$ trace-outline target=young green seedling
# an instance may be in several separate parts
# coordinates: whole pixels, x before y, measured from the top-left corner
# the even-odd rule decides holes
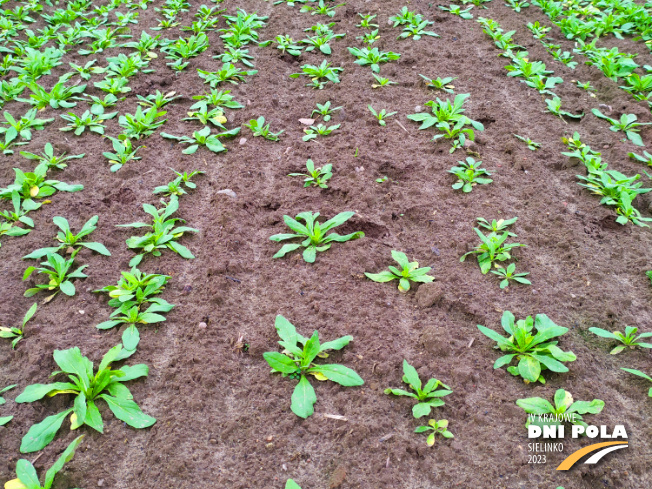
[[[66,87],[65,84],[73,75],[71,72],[60,77],[58,83],[56,83],[50,91],[47,90],[33,80],[26,84],[30,91],[32,92],[29,99],[16,98],[17,100],[34,106],[40,110],[44,109],[49,106],[55,109],[64,108],[71,108],[77,105],[77,102],[72,100],[81,100],[78,96],[84,93],[87,84]]]
[[[8,481],[5,485],[5,489],[51,489],[56,476],[73,457],[84,436],[83,434],[72,441],[52,466],[46,473],[43,485],[40,484],[36,470],[31,462],[25,459],[18,460],[16,467],[16,479]]]
[[[297,78],[303,75],[309,77],[312,82],[305,85],[318,89],[323,89],[329,81],[336,84],[340,83],[338,73],[344,70],[343,68],[337,67],[331,67],[331,63],[329,63],[325,60],[318,66],[305,64],[301,67],[302,71],[301,73],[295,73],[290,75],[290,78]]]
[[[590,401],[575,401],[570,393],[562,388],[555,391],[554,400],[554,406],[547,400],[540,397],[535,397],[517,400],[516,404],[523,409],[529,414],[528,419],[526,424],[526,428],[531,425],[542,426],[561,426],[565,421],[569,422],[573,425],[588,426],[583,420],[582,415],[589,414],[597,414],[601,412],[605,405],[604,401],[597,399]]]
[[[377,16],[378,15],[366,14],[358,13],[358,15],[361,19],[360,23],[355,26],[361,28],[366,28],[370,29],[379,27],[378,24],[372,23],[372,22]]]
[[[227,121],[224,112],[221,108],[216,107],[209,110],[207,101],[202,101],[191,106],[194,110],[187,112],[188,117],[182,119],[182,121],[197,121],[206,127],[209,123],[221,129],[227,130],[224,125]]]
[[[136,139],[149,136],[162,126],[168,120],[163,118],[167,111],[160,111],[155,107],[150,107],[143,111],[142,107],[138,106],[134,114],[127,113],[119,117],[119,124],[124,130],[124,134],[127,138]]]
[[[101,415],[96,405],[97,401],[104,400],[115,417],[134,428],[141,429],[151,426],[157,421],[142,412],[139,406],[132,400],[133,396],[123,383],[148,375],[148,367],[143,364],[112,369],[111,364],[119,357],[123,345],[116,345],[105,354],[95,374],[92,362],[81,354],[80,349],[76,347],[65,350],[55,350],[53,356],[60,369],[52,375],[67,374],[69,382],[57,382],[49,384],[34,384],[27,387],[16,399],[16,403],[30,403],[48,397],[52,397],[59,394],[75,394],[73,406],[57,414],[47,417],[41,422],[32,426],[21,441],[20,453],[30,453],[41,450],[51,442],[60,428],[65,418],[70,415],[71,430],[76,430],[84,424],[103,434],[103,423]]]
[[[43,154],[36,154],[25,151],[21,151],[20,154],[27,159],[32,160],[37,160],[39,166],[43,166],[48,169],[52,168],[63,169],[67,167],[66,161],[83,158],[85,154],[65,156],[65,152],[59,156],[55,156],[52,144],[48,142],[45,145]]]
[[[439,6],[441,10],[449,12],[451,14],[458,16],[463,19],[467,20],[473,18],[473,16],[469,11],[474,8],[471,6],[463,10],[462,11],[462,7],[455,5],[451,4],[449,7]]]
[[[168,275],[156,274],[143,274],[137,267],[133,267],[129,272],[121,272],[122,277],[118,280],[117,285],[106,286],[93,292],[106,292],[110,298],[108,305],[124,312],[130,310],[134,305],[139,307],[144,303],[148,302],[166,305],[169,304],[165,300],[155,297],[163,291],[170,277]]]
[[[529,138],[517,135],[518,134],[513,134],[516,138],[526,143],[527,145],[530,150],[535,151],[539,148],[540,148],[541,144],[533,141]]]
[[[652,123],[641,123],[635,122],[638,117],[634,114],[622,114],[620,121],[611,118],[601,113],[599,109],[593,108],[592,113],[597,117],[606,120],[611,124],[610,130],[614,132],[622,131],[632,143],[638,146],[644,146],[643,142],[640,136],[638,128],[643,126],[652,125]]]
[[[409,262],[405,253],[393,249],[391,252],[392,257],[398,264],[401,268],[400,270],[390,264],[388,271],[384,271],[376,274],[364,272],[366,277],[376,282],[388,282],[394,280],[399,280],[398,291],[404,293],[410,290],[410,281],[421,283],[428,283],[434,281],[434,277],[426,275],[431,269],[431,267],[418,268],[419,266],[418,262]]]
[[[185,223],[183,219],[170,217],[179,209],[178,199],[177,195],[171,195],[170,199],[160,210],[149,204],[143,204],[144,211],[152,216],[152,224],[138,222],[116,226],[138,228],[145,227],[151,229],[143,236],[132,236],[125,241],[129,249],[142,251],[129,261],[129,266],[134,267],[140,263],[145,255],[150,253],[154,256],[161,256],[161,249],[169,249],[186,259],[194,259],[194,255],[184,246],[177,241],[186,233],[190,232],[197,233],[197,229],[184,226],[174,227],[177,222]]]
[[[397,82],[392,81],[387,78],[381,77],[375,73],[371,73],[376,81],[376,83],[371,85],[373,89],[378,88],[386,86],[395,85],[397,85]]]
[[[426,88],[433,88],[437,90],[441,90],[449,93],[453,93],[454,86],[450,83],[459,77],[450,77],[431,79],[421,74],[418,76],[422,77],[425,82]]]
[[[3,416],[5,417],[0,417],[0,426],[3,426],[13,419],[13,416]],[[0,389],[0,394],[4,394],[3,393],[8,391],[16,387],[17,384],[13,384],[15,385],[10,385],[2,389]],[[0,395],[0,405],[2,405],[6,402],[4,398]]]
[[[141,159],[141,157],[137,157],[136,153],[142,146],[134,147],[130,139],[123,135],[120,138],[114,138],[110,136],[104,136],[112,141],[112,145],[115,153],[107,152],[102,153],[112,164],[109,171],[115,172],[122,168],[127,163],[130,161],[136,161]]]
[[[417,400],[417,404],[413,406],[412,413],[415,418],[419,418],[430,414],[432,408],[440,407],[446,404],[441,398],[450,394],[453,392],[449,386],[434,378],[429,379],[423,388],[421,380],[415,368],[405,360],[403,362],[403,370],[404,374],[402,379],[404,383],[408,384],[414,393],[400,389],[387,388],[384,392],[388,394],[411,397]]]
[[[145,97],[137,95],[139,105],[146,107],[153,107],[156,109],[160,109],[166,105],[177,99],[182,97],[180,95],[176,95],[176,91],[171,91],[165,94],[157,90],[156,93],[148,95]]]
[[[311,116],[316,114],[321,115],[324,122],[328,122],[331,118],[333,113],[342,109],[342,106],[336,107],[331,108],[331,103],[332,102],[328,101],[323,104],[316,103],[317,108],[312,111]]]
[[[649,376],[643,372],[635,369],[625,368],[620,367],[622,371],[623,370],[634,375],[636,375],[649,381],[652,382],[652,377]],[[648,392],[648,396],[652,398],[652,386]]]
[[[197,69],[200,78],[204,79],[204,83],[208,83],[212,89],[223,83],[229,83],[237,85],[238,83],[246,81],[245,76],[252,76],[259,72],[256,70],[240,70],[230,63],[224,63],[221,69],[215,72],[210,72],[205,70]]]
[[[56,253],[61,250],[66,250],[67,254],[75,251],[79,251],[80,247],[84,247],[96,252],[105,256],[111,256],[110,252],[103,244],[96,242],[83,242],[82,239],[96,230],[99,218],[96,214],[88,220],[82,227],[79,233],[75,235],[70,229],[69,223],[65,218],[58,216],[53,217],[54,224],[61,230],[57,234],[56,239],[60,244],[57,246],[38,249],[23,257],[23,259],[40,259],[49,254]]]
[[[356,232],[343,236],[336,233],[326,234],[332,229],[343,224],[356,214],[353,212],[343,212],[338,214],[329,220],[321,224],[316,220],[320,213],[304,212],[297,215],[296,220],[286,215],[283,216],[285,224],[295,233],[291,234],[279,234],[271,236],[270,240],[277,242],[298,238],[304,239],[301,243],[297,243],[285,244],[272,258],[284,257],[288,253],[294,251],[301,247],[306,248],[303,252],[303,260],[309,263],[314,263],[316,257],[316,253],[328,250],[331,246],[332,242],[344,242],[364,237],[364,232]],[[298,220],[303,220],[305,225],[298,222]]]
[[[438,421],[434,419],[429,419],[428,425],[420,426],[415,429],[415,433],[421,433],[430,432],[427,439],[427,445],[432,447],[435,443],[435,438],[436,434],[439,434],[445,438],[449,439],[455,437],[448,429],[448,420],[444,419]]]
[[[16,237],[23,236],[30,233],[31,229],[24,228],[17,225],[19,222],[33,229],[34,223],[32,219],[26,215],[29,212],[38,209],[41,205],[30,199],[22,200],[18,192],[15,189],[11,194],[13,210],[6,210],[0,211],[0,217],[4,218],[5,222],[0,222],[0,236],[7,235],[5,236]]]
[[[629,157],[637,160],[648,165],[648,166],[652,166],[652,154],[646,151],[643,151],[643,155],[639,155],[635,153],[631,152],[627,154]]]
[[[498,266],[497,270],[491,270],[491,273],[495,274],[502,278],[500,284],[500,288],[503,289],[509,286],[511,279],[519,283],[527,285],[531,285],[531,282],[527,279],[523,277],[529,276],[529,272],[519,273],[515,273],[515,264],[511,263],[506,269]]]
[[[308,174],[296,173],[291,173],[287,176],[299,176],[306,177],[304,180],[304,188],[313,185],[322,188],[328,188],[327,182],[332,176],[332,164],[328,164],[321,167],[315,168],[314,163],[311,159],[308,159],[306,163]]]
[[[226,52],[212,57],[214,59],[218,59],[224,63],[235,63],[240,62],[246,66],[254,69],[253,63],[248,60],[253,60],[253,56],[249,55],[249,49],[235,48],[230,46],[226,46]]]
[[[355,63],[361,66],[370,66],[374,73],[379,73],[380,69],[380,64],[399,59],[401,55],[393,52],[382,52],[377,48],[363,48],[361,49],[353,47],[348,47],[349,52],[355,57],[357,58]]]
[[[279,137],[284,131],[283,129],[277,133],[270,132],[270,124],[265,124],[265,119],[262,115],[257,119],[251,119],[245,126],[249,128],[252,132],[254,137],[262,136],[265,139],[272,141],[279,141]]]
[[[16,175],[14,183],[5,188],[0,188],[0,198],[7,199],[13,199],[14,192],[18,193],[21,199],[26,200],[39,199],[51,196],[58,191],[71,192],[76,192],[84,189],[83,185],[72,185],[52,179],[46,179],[48,169],[40,165],[35,168],[34,172],[24,172],[14,167]]]
[[[25,327],[27,322],[33,317],[37,310],[37,303],[34,303],[27,312],[24,316],[21,328],[13,327],[0,327],[0,338],[12,339],[12,349],[15,349],[16,345],[24,338],[25,332]]]
[[[515,12],[520,13],[521,9],[529,7],[530,5],[527,1],[521,0],[506,0],[505,6],[512,8]]]
[[[526,245],[518,243],[505,243],[506,239],[511,233],[507,230],[501,235],[495,232],[492,232],[485,236],[478,228],[473,228],[480,238],[483,243],[463,255],[460,259],[461,262],[465,261],[466,257],[473,254],[477,256],[478,263],[483,274],[488,273],[494,263],[498,261],[503,262],[512,258],[511,253],[512,249],[518,247],[525,247]]]
[[[78,136],[82,134],[88,128],[90,132],[94,132],[103,135],[105,127],[103,124],[104,121],[114,118],[117,112],[105,114],[104,113],[103,107],[93,106],[98,108],[93,113],[87,109],[80,117],[69,111],[67,115],[60,115],[64,120],[68,121],[68,124],[60,129],[62,131],[74,131],[74,134]]]
[[[174,180],[163,186],[156,187],[153,193],[156,194],[162,194],[166,196],[175,195],[179,196],[187,194],[184,188],[184,186],[190,189],[196,189],[196,184],[190,180],[196,175],[204,174],[205,172],[196,170],[189,173],[185,172],[181,173],[171,169],[177,176]]]
[[[495,233],[499,233],[504,231],[513,224],[517,221],[518,217],[513,217],[515,218],[504,220],[506,219],[492,220],[490,224],[486,219],[482,218],[477,218],[478,224],[481,228],[487,229]],[[518,236],[514,233],[508,231],[508,236],[513,237]]]
[[[380,126],[386,126],[386,118],[388,118],[396,114],[398,112],[387,112],[385,108],[377,112],[369,103],[368,108],[370,111],[378,121]]]
[[[310,338],[304,337],[297,332],[295,327],[284,316],[278,315],[275,322],[275,326],[280,339],[279,344],[284,348],[283,353],[277,352],[266,352],[262,355],[274,372],[279,372],[284,377],[299,379],[291,398],[291,410],[298,416],[305,419],[314,413],[314,404],[316,400],[316,394],[307,376],[312,375],[319,380],[330,380],[344,386],[359,386],[364,384],[363,379],[353,370],[342,365],[334,364],[317,364],[313,363],[317,357],[326,358],[328,350],[342,350],[353,338],[349,336],[344,336],[335,340],[320,344],[319,335],[316,330]]]
[[[331,6],[327,6],[324,0],[319,0],[319,1],[316,7],[304,5],[306,6],[301,7],[300,12],[311,12],[311,15],[325,15],[329,17],[334,17],[336,12],[336,8],[345,5],[345,3],[341,3],[336,5]]]
[[[30,141],[32,136],[32,129],[37,130],[43,130],[45,125],[50,122],[54,121],[54,118],[46,119],[40,119],[36,118],[37,112],[37,108],[32,108],[26,112],[18,121],[6,110],[3,114],[6,122],[1,123],[0,130],[0,135],[4,134],[6,143],[12,142],[19,137],[27,141]]]
[[[635,347],[652,348],[652,343],[641,342],[640,339],[652,337],[652,332],[637,334],[638,328],[636,327],[626,326],[624,334],[619,331],[611,332],[601,328],[595,327],[588,328],[590,331],[598,336],[619,341],[622,344],[617,346],[611,350],[610,354],[613,355],[620,353],[626,348],[634,349]]]
[[[482,177],[485,175],[490,176],[491,174],[485,169],[479,167],[482,165],[482,161],[476,161],[471,157],[467,157],[466,162],[462,161],[458,161],[458,165],[451,168],[448,172],[454,174],[458,178],[457,182],[452,185],[452,189],[462,189],[466,194],[472,191],[474,186],[478,184],[484,185],[493,182],[493,179]]]
[[[595,90],[596,89],[592,86],[590,81],[585,83],[581,82],[578,80],[576,83],[577,87],[585,90],[588,92],[594,92]]]
[[[216,107],[216,108],[223,107],[231,109],[240,109],[245,107],[235,100],[231,94],[230,96],[230,90],[217,90],[213,89],[209,92],[202,95],[194,96],[192,98],[199,101],[190,107],[191,110],[200,107],[203,103]]]
[[[57,294],[60,291],[69,296],[74,296],[76,292],[75,286],[70,280],[74,278],[87,278],[87,275],[81,271],[89,265],[83,265],[72,271],[71,270],[76,255],[79,250],[75,250],[72,254],[70,259],[67,260],[58,254],[54,253],[46,255],[46,261],[41,263],[42,267],[37,267],[31,266],[27,268],[23,276],[23,281],[27,280],[35,270],[38,274],[45,274],[49,279],[48,283],[44,284],[38,284],[33,288],[26,290],[24,294],[25,297],[31,297],[43,290],[55,292],[46,298],[44,302],[48,302],[54,298]]]
[[[505,311],[502,316],[501,325],[509,336],[505,338],[493,330],[481,325],[477,325],[478,329],[485,335],[498,343],[494,348],[499,349],[507,354],[499,358],[494,364],[494,369],[510,364],[515,358],[518,362],[518,366],[508,366],[507,371],[514,376],[521,376],[525,383],[536,382],[546,383],[541,371],[548,369],[556,373],[568,372],[568,368],[561,362],[576,361],[576,356],[571,352],[563,352],[557,345],[558,341],[549,341],[554,338],[564,335],[569,329],[557,325],[544,314],[537,314],[535,320],[530,316],[523,320],[518,320],[515,325],[515,316],[509,311]],[[532,332],[536,326],[537,334]]]
[[[380,30],[376,29],[375,30],[365,33],[361,36],[357,36],[356,39],[361,41],[365,44],[370,45],[374,44],[378,39],[380,39],[379,31]]]
[[[555,97],[552,99],[546,99],[545,102],[546,102],[548,111],[557,116],[564,121],[563,117],[567,117],[573,119],[581,119],[584,115],[584,113],[578,114],[577,115],[563,110],[561,110],[561,100],[559,97]]]
[[[194,131],[192,137],[186,136],[176,136],[163,132],[159,133],[163,138],[176,140],[183,144],[191,145],[182,151],[183,154],[194,154],[200,146],[204,146],[209,150],[215,153],[226,152],[227,150],[221,142],[219,138],[224,137],[233,137],[240,132],[240,127],[216,134],[211,134],[211,128],[207,126],[199,131]]]
[[[342,125],[340,124],[330,126],[326,126],[322,124],[318,124],[317,126],[311,126],[308,128],[304,129],[305,136],[301,137],[303,141],[309,141],[315,139],[320,136],[324,137],[330,135],[333,131],[338,129]]]

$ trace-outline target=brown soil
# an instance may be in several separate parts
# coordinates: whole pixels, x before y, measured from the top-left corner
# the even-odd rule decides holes
[[[16,351],[0,344],[0,386],[17,383],[1,413],[16,418],[0,431],[0,481],[12,479],[21,438],[32,424],[68,405],[65,396],[20,406],[11,401],[26,385],[44,381],[55,368],[51,351],[78,346],[95,361],[120,338],[120,331],[98,332],[94,327],[111,313],[105,298],[91,291],[115,282],[133,255],[123,243],[131,233],[114,225],[145,219],[141,203],[156,203],[152,189],[172,179],[171,170],[204,170],[196,191],[181,198],[180,215],[201,232],[182,239],[198,258],[187,261],[169,252],[144,260],[141,269],[173,276],[164,297],[176,306],[162,327],[142,328],[139,352],[127,363],[148,363],[150,378],[130,384],[142,409],[159,420],[151,429],[135,431],[114,418],[102,407],[107,431],[102,435],[84,427],[84,447],[61,475],[55,487],[166,488],[280,488],[291,477],[305,489],[474,487],[483,488],[638,488],[650,486],[650,405],[645,384],[619,370],[622,365],[650,372],[650,353],[636,350],[610,357],[609,344],[586,331],[591,325],[611,329],[634,325],[648,330],[652,324],[649,281],[651,234],[647,229],[615,225],[614,213],[576,183],[582,168],[569,166],[560,137],[576,131],[615,168],[629,175],[643,171],[626,153],[635,149],[588,112],[600,102],[649,122],[649,112],[594,68],[581,65],[574,71],[553,60],[525,28],[526,21],[548,21],[536,6],[517,14],[497,0],[473,14],[496,19],[505,30],[517,29],[515,39],[566,81],[557,91],[566,109],[589,114],[579,123],[567,123],[545,112],[544,98],[504,72],[507,62],[477,24],[442,12],[433,3],[417,0],[408,5],[432,20],[440,39],[400,40],[386,22],[404,3],[352,0],[337,10],[335,31],[348,34],[333,44],[332,64],[344,67],[341,84],[317,92],[288,77],[304,63],[319,64],[324,55],[307,52],[298,61],[278,55],[275,49],[250,47],[259,73],[231,91],[247,108],[229,113],[231,128],[263,114],[275,130],[286,129],[280,144],[255,138],[244,128],[245,145],[231,140],[227,154],[216,155],[202,149],[191,157],[157,134],[146,140],[141,160],[112,175],[102,154],[111,144],[96,135],[75,136],[57,131],[65,122],[50,108],[40,114],[57,119],[22,149],[40,152],[47,141],[72,154],[87,153],[53,178],[85,185],[83,193],[55,195],[34,217],[37,228],[27,237],[2,239],[0,324],[18,323],[34,300],[24,297],[22,254],[52,243],[54,215],[66,216],[75,230],[95,213],[101,218],[93,239],[105,243],[114,255],[110,259],[83,250],[78,261],[90,264],[74,298],[59,297],[40,308]],[[529,465],[525,416],[514,400],[532,396],[551,398],[558,387],[567,389],[579,400],[604,399],[605,411],[590,418],[592,424],[626,424],[631,448],[608,456],[596,466],[579,465],[566,474],[554,471],[561,460],[588,441],[566,441],[564,454],[548,454],[547,465]],[[304,421],[289,410],[293,382],[270,373],[261,353],[277,349],[274,316],[284,314],[305,336],[317,328],[325,340],[351,333],[355,341],[332,359],[355,369],[366,380],[363,389],[319,382],[314,416]],[[450,189],[454,178],[445,171],[464,156],[430,140],[433,132],[420,130],[404,117],[436,96],[421,85],[419,75],[456,77],[456,93],[470,93],[467,114],[485,124],[477,150],[495,182],[466,194]],[[542,313],[571,330],[560,343],[578,355],[567,374],[549,375],[547,385],[529,385],[492,366],[497,354],[475,324],[498,328],[503,309],[521,317]],[[347,209],[357,214],[341,231],[365,231],[366,238],[335,246],[310,265],[295,256],[273,261],[278,246],[267,238],[284,230],[282,216],[312,210],[328,218]],[[478,241],[472,228],[479,215],[488,219],[519,216],[514,230],[528,247],[516,251],[520,270],[529,271],[533,286],[500,290],[495,276],[482,276],[475,261],[458,259]],[[221,42],[213,31],[211,48],[176,77],[160,57],[152,63],[156,73],[136,77],[119,113],[135,112],[137,94],[174,90],[186,97],[170,107],[163,131],[188,135],[195,125],[179,121],[204,87],[195,68],[215,69]],[[387,397],[382,389],[400,384],[403,358],[415,365],[423,377],[438,377],[455,391],[433,415],[448,419],[455,438],[428,449],[411,414],[409,400]],[[372,91],[370,69],[355,65],[345,46],[358,45],[357,11],[377,13],[381,39],[375,46],[403,54],[380,71],[399,85]],[[433,266],[437,287],[400,295],[393,285],[367,281],[362,273],[382,270],[390,263],[390,249],[402,250],[423,266]],[[303,29],[324,19],[281,5],[245,0],[223,3],[233,14],[237,6],[271,16],[261,38],[284,34],[303,39]],[[343,127],[330,137],[304,144],[299,118],[309,117],[314,105],[328,100],[345,108],[332,119]],[[307,189],[286,174],[303,169],[307,157],[335,168],[328,190]],[[74,436],[64,428],[35,464],[39,470],[49,466]],[[1,158],[0,186],[13,182],[13,167],[34,168],[17,154]],[[385,129],[376,125],[366,106],[398,111]],[[133,30],[134,38],[158,16],[150,6]],[[90,59],[70,53],[45,83],[53,83],[70,62]],[[594,100],[569,80],[591,81],[598,90]],[[511,134],[527,135],[543,146],[531,152]],[[247,354],[238,354],[231,345],[241,333],[249,347]],[[652,64],[643,44],[627,41],[628,49],[638,49],[644,64]],[[119,135],[117,117],[106,125],[108,135]],[[187,26],[200,2],[192,2],[192,10],[179,18]],[[650,196],[635,203],[649,217]],[[5,107],[14,114],[26,108],[16,101]],[[553,28],[554,36],[569,50],[573,47]],[[236,192],[236,199],[216,192],[228,188]],[[644,129],[643,141],[652,143],[652,130]],[[381,185],[374,181],[385,174],[391,180]],[[325,414],[345,416],[347,421],[326,418]],[[178,29],[163,34],[174,39]]]

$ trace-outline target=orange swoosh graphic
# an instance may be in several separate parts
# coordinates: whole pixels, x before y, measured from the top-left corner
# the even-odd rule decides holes
[[[615,445],[627,445],[629,442],[603,442],[601,443],[593,444],[586,447],[580,449],[570,455],[558,466],[556,470],[568,470],[580,459],[587,454],[602,448]]]

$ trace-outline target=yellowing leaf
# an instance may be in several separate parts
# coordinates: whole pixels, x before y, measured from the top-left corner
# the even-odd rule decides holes
[[[5,483],[4,488],[5,489],[27,489],[27,485],[26,487],[19,479],[14,479]]]
[[[325,381],[329,379],[326,377],[321,373],[317,372],[313,372],[312,374],[316,379],[320,381]]]
[[[38,186],[34,186],[30,188],[30,195],[31,197],[35,197],[38,195],[39,191],[40,190]]]
[[[78,392],[74,390],[68,389],[66,390],[56,390],[49,393],[48,392],[48,397],[53,397],[59,394],[78,394]]]
[[[80,427],[83,423],[84,422],[80,423],[78,420],[77,414],[73,412],[70,417],[71,428],[71,431],[76,429]]]
[[[217,116],[213,118],[217,123],[223,124],[227,122],[227,118],[222,115],[223,116]]]
[[[322,352],[317,355],[320,358],[325,359],[329,357],[329,354],[325,352]]]

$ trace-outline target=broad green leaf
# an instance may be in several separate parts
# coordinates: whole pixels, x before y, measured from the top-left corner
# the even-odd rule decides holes
[[[103,434],[103,423],[101,415],[97,407],[93,401],[88,401],[87,406],[87,410],[86,417],[84,423],[85,424],[90,427]]]
[[[306,377],[302,375],[300,380],[293,392],[291,399],[291,410],[298,416],[305,419],[313,414],[314,410],[313,406],[316,401],[316,395],[312,386]]]
[[[349,368],[341,365],[333,364],[328,364],[326,365],[319,365],[308,370],[308,372],[316,372],[320,373],[330,380],[344,386],[357,386],[365,384],[363,380],[356,372]]]
[[[605,338],[614,339],[619,339],[613,333],[598,327],[590,327],[589,330],[590,331],[598,336]]]
[[[545,399],[538,397],[531,397],[533,398],[519,399],[516,402],[516,404],[530,414],[541,414],[554,413],[554,408],[550,402]]]
[[[353,337],[347,335],[332,341],[321,344],[320,353],[329,350],[339,350],[343,348],[349,344],[353,339]]]
[[[122,399],[110,396],[102,393],[99,397],[100,397],[106,401],[109,407],[116,417],[130,426],[139,429],[150,427],[156,422],[156,419],[143,413],[138,405],[133,400]]]
[[[297,367],[293,360],[287,356],[282,354],[278,352],[266,352],[262,354],[264,358],[273,370],[286,374],[290,374],[296,371]]]
[[[119,369],[118,372],[123,372],[125,375],[116,379],[119,382],[125,382],[133,380],[139,378],[148,376],[149,369],[147,365],[143,364],[139,364],[131,366],[124,366]]]
[[[58,414],[47,417],[41,422],[33,425],[22,439],[20,449],[20,453],[29,453],[41,450],[51,442],[59,429],[67,415],[73,411],[71,408]]]
[[[83,434],[74,440],[64,451],[52,466],[46,473],[45,478],[44,489],[50,489],[57,473],[61,471],[66,463],[70,461],[74,456],[76,450],[80,444],[84,436]]]
[[[530,382],[536,382],[541,372],[541,367],[539,362],[533,358],[529,356],[523,356],[519,362],[518,367],[519,374],[526,380]]]
[[[57,382],[50,384],[35,384],[27,386],[24,390],[15,400],[16,403],[22,403],[33,402],[41,399],[50,393],[56,391],[70,390],[77,389],[74,384],[65,382]]]
[[[16,465],[16,474],[21,483],[25,485],[29,489],[39,489],[41,488],[37,473],[33,465],[29,461],[24,459],[19,459]]]
[[[61,369],[64,372],[77,375],[85,386],[88,388],[90,380],[93,376],[93,365],[91,361],[82,355],[80,350],[77,346],[66,350],[55,350],[53,354],[54,360]]]
[[[551,371],[560,373],[569,371],[570,370],[560,362],[549,356],[545,355],[532,353],[531,356],[539,362],[547,367]]]
[[[419,418],[430,414],[431,410],[432,407],[430,403],[419,403],[414,406],[413,405],[412,411],[414,418]]]
[[[411,385],[415,390],[421,390],[422,384],[418,374],[415,368],[406,361],[408,360],[404,360],[403,363],[404,380],[407,380],[407,383]]]

